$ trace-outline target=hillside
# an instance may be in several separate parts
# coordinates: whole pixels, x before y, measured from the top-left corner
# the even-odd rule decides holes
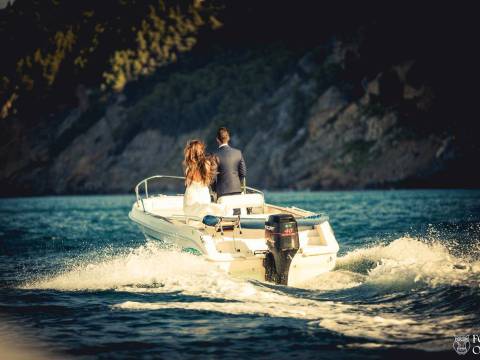
[[[1,122],[0,186],[2,195],[96,193],[129,193],[134,184],[144,177],[158,173],[181,174],[182,149],[187,140],[198,137],[206,140],[213,150],[215,129],[224,124],[232,129],[233,145],[243,149],[248,168],[248,183],[253,186],[271,189],[350,189],[404,187],[475,187],[480,184],[480,177],[469,170],[480,152],[474,135],[479,126],[472,120],[465,103],[469,97],[458,92],[463,74],[457,52],[445,53],[433,30],[422,32],[422,16],[412,19],[409,31],[400,31],[388,16],[372,23],[370,18],[354,24],[348,21],[322,31],[318,39],[307,35],[300,44],[296,39],[273,31],[246,43],[247,33],[232,41],[232,31],[242,26],[230,19],[228,10],[222,17],[226,25],[222,29],[200,33],[199,44],[190,52],[181,56],[177,63],[160,68],[150,75],[128,83],[120,92],[107,93],[92,84],[75,84],[75,103],[39,111],[40,121],[32,122],[32,116],[11,116]],[[441,19],[432,19],[433,28],[438,30]],[[253,23],[261,34],[261,21]],[[430,48],[423,48],[424,40],[429,40]]]

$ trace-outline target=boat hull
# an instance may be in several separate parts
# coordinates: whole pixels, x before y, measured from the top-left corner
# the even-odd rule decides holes
[[[233,252],[225,252],[217,249],[219,239],[228,241],[228,235],[222,236],[218,234],[212,235],[193,227],[172,222],[168,219],[133,209],[129,215],[130,219],[136,223],[146,238],[174,244],[182,249],[194,249],[204,256],[207,261],[234,277],[261,281],[265,281],[265,269],[264,260],[267,251],[265,237],[255,239],[257,251],[254,244],[252,249],[246,249],[240,248]],[[293,258],[289,270],[287,286],[299,286],[307,283],[314,278],[323,273],[330,271],[335,267],[336,255],[338,251],[338,247],[329,223],[325,221],[316,229],[323,238],[325,245],[321,246],[307,246],[305,238],[302,246]],[[300,232],[301,237],[306,238],[308,234]],[[250,239],[245,242],[253,243],[254,239]]]
[[[136,223],[144,235],[146,239],[158,240],[175,244],[181,249],[192,248],[203,253],[206,251],[204,246],[202,246],[201,235],[196,229],[184,226],[179,226],[165,219],[156,217],[144,212],[132,210],[129,214],[129,218]]]

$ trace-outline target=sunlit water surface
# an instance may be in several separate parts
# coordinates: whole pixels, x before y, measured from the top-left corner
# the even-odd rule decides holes
[[[414,190],[406,191],[311,192],[267,193],[268,201],[328,213],[340,246],[336,269],[296,288],[235,279],[220,272],[197,256],[167,249],[157,242],[147,241],[127,216],[133,196],[97,196],[0,199],[0,313],[4,327],[12,324],[47,349],[67,357],[80,358],[220,358],[256,357],[261,358],[330,358],[347,357],[376,358],[394,355],[431,355],[435,352],[456,356],[452,348],[454,335],[480,333],[480,190]]]

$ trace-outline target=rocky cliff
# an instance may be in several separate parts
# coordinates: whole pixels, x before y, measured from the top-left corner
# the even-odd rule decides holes
[[[403,49],[401,56],[392,51],[399,45],[383,47],[367,27],[360,27],[355,36],[327,36],[316,43],[293,47],[268,39],[268,44],[231,47],[224,45],[201,47],[173,65],[167,66],[149,77],[129,85],[121,93],[111,94],[79,84],[76,89],[77,106],[60,106],[50,113],[41,113],[35,123],[9,117],[1,122],[0,195],[99,193],[128,193],[140,179],[155,174],[181,174],[183,148],[188,139],[201,138],[213,149],[216,129],[224,124],[233,131],[232,145],[242,149],[247,163],[249,185],[269,189],[353,189],[404,187],[470,187],[480,185],[480,177],[470,170],[479,152],[474,132],[476,128],[458,108],[462,104],[457,90],[444,72],[446,64],[453,65],[448,58],[441,58],[435,51],[426,56]]]
[[[463,184],[442,181],[443,174],[448,173],[458,161],[459,146],[452,134],[414,131],[403,124],[398,108],[389,109],[379,105],[378,99],[388,96],[381,91],[391,91],[392,85],[382,90],[393,75],[399,90],[399,100],[413,102],[421,113],[422,106],[428,106],[430,94],[426,87],[415,87],[407,82],[409,72],[414,70],[415,62],[401,63],[362,82],[361,96],[352,98],[351,90],[342,88],[335,77],[330,81],[325,81],[325,71],[337,71],[345,66],[346,45],[335,44],[334,51],[319,59],[313,51],[288,56],[275,70],[280,74],[269,74],[263,61],[255,64],[264,52],[252,53],[233,67],[223,64],[201,66],[175,76],[200,82],[188,106],[184,98],[189,90],[187,85],[169,93],[165,88],[178,86],[179,80],[173,82],[171,74],[131,101],[127,92],[102,101],[87,90],[79,91],[79,105],[54,121],[30,130],[10,128],[14,141],[3,145],[0,179],[3,193],[63,194],[68,193],[118,193],[131,191],[133,185],[141,179],[153,174],[181,174],[182,149],[189,138],[202,138],[212,146],[216,127],[225,123],[233,129],[232,144],[242,149],[247,162],[249,184],[262,188],[325,189],[370,188],[404,186],[432,186],[440,179],[439,186]],[[231,118],[218,118],[219,107],[226,106],[228,115],[228,98],[241,95],[239,85],[245,86],[244,92],[255,92],[259,81],[272,81],[258,92],[258,98],[248,98]],[[219,82],[233,82],[232,87],[217,94],[216,105],[201,106],[202,101],[209,101],[218,84],[202,84],[214,73],[222,72]],[[262,74],[250,82],[236,77],[244,73],[245,69]]]

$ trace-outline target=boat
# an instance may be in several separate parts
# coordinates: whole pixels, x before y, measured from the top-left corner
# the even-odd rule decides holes
[[[202,216],[185,214],[183,210],[183,194],[167,194],[152,192],[152,184],[167,180],[184,181],[184,176],[156,175],[139,182],[135,188],[136,199],[128,216],[139,227],[147,239],[158,240],[200,255],[234,277],[264,281],[290,286],[298,286],[334,268],[339,247],[327,215],[315,213],[295,207],[285,207],[266,203],[264,193],[259,190],[245,186],[241,194],[222,196],[216,202],[223,204],[226,213],[221,216],[209,214]]]

